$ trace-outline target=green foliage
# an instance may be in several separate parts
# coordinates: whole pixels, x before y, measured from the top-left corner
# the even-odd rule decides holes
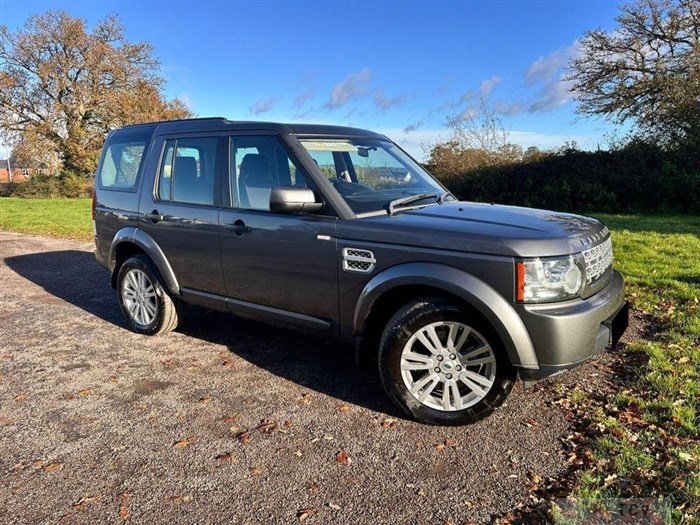
[[[28,182],[19,184],[13,184],[8,193],[13,196],[27,198],[74,198],[87,197],[91,196],[93,184],[93,179],[70,172],[64,172],[58,177],[50,175],[40,174],[33,176]]]
[[[623,212],[636,211],[700,213],[700,160],[697,153],[691,149],[668,152],[657,146],[639,141],[633,141],[618,150],[590,152],[567,148],[554,153],[533,155],[520,162],[497,166],[484,166],[456,175],[452,169],[438,164],[428,164],[428,168],[452,191],[461,199],[466,200],[524,206],[574,212]]]

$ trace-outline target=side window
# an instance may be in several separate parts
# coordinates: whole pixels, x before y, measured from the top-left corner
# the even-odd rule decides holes
[[[145,150],[150,139],[150,133],[136,132],[115,135],[108,145],[103,157],[98,176],[100,186],[105,189],[126,190],[133,190],[136,186]]]
[[[236,136],[231,138],[230,147],[230,179],[231,201],[234,207],[248,209],[269,211],[269,201],[271,190],[274,186],[293,186],[306,187],[306,180],[302,171],[287,154],[278,138],[269,136]]]
[[[177,202],[208,205],[214,205],[214,187],[216,168],[216,157],[218,138],[213,137],[167,140],[158,180],[157,193],[159,199]]]

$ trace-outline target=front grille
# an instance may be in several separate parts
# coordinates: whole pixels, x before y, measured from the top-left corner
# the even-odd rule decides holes
[[[585,263],[586,277],[589,286],[596,281],[608,271],[612,264],[613,256],[611,239],[609,238],[600,244],[582,252]]]
[[[368,250],[364,250],[348,248],[343,248],[343,267],[344,271],[362,273],[369,273],[374,268],[376,261],[372,252]]]

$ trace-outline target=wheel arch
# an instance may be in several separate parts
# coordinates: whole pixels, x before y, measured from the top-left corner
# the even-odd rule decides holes
[[[512,364],[522,368],[539,369],[535,352],[528,333],[522,321],[511,305],[494,289],[479,278],[462,270],[450,266],[433,263],[406,263],[389,268],[374,276],[367,284],[360,295],[355,308],[353,318],[353,335],[357,337],[371,337],[385,316],[387,321],[398,308],[413,298],[436,295],[454,299],[474,309],[485,318],[498,334]]]
[[[111,273],[112,286],[116,288],[116,281],[120,266],[128,257],[142,253],[149,257],[160,273],[169,291],[180,296],[180,287],[176,277],[166,257],[153,238],[139,228],[129,227],[121,230],[116,234],[110,247],[109,266]]]

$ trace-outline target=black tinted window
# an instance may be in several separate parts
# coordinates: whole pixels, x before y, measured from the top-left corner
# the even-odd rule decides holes
[[[288,155],[280,142],[276,137],[266,136],[237,136],[231,138],[230,166],[231,200],[236,207],[259,210],[269,210],[269,200],[272,186],[293,186],[306,187],[306,179],[301,171]]]
[[[100,186],[105,189],[126,190],[133,190],[136,186],[144,154],[151,136],[151,132],[135,131],[119,132],[111,137],[106,147],[99,170],[98,178]]]
[[[219,138],[214,137],[167,140],[158,181],[158,197],[162,200],[168,200],[185,203],[212,205],[214,201],[214,185],[216,169],[216,151]]]

